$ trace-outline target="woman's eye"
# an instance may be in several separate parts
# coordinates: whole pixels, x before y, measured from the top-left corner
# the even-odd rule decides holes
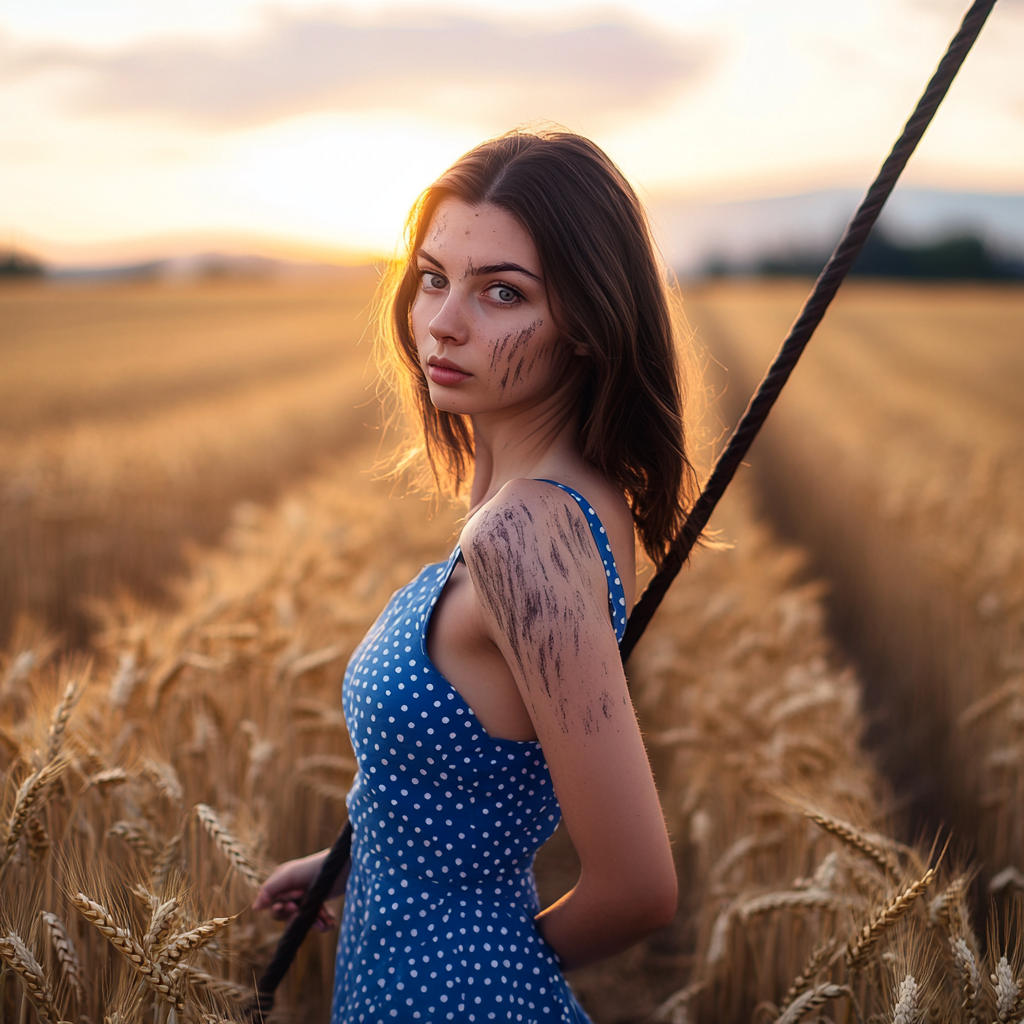
[[[447,282],[444,276],[436,272],[430,270],[421,272],[421,280],[424,287],[429,290],[441,290],[446,287]]]
[[[505,304],[512,304],[521,298],[520,293],[509,285],[493,285],[489,290],[494,298],[498,301]]]

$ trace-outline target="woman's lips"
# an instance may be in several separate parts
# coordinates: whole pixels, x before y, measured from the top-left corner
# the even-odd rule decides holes
[[[450,386],[458,384],[467,379],[472,375],[452,367],[435,364],[429,364],[427,370],[428,375],[431,381],[442,386]]]

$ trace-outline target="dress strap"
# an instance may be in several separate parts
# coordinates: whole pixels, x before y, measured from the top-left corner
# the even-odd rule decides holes
[[[575,500],[583,512],[593,536],[606,571],[608,582],[609,608],[617,639],[621,642],[626,628],[627,616],[625,594],[619,573],[616,566],[609,539],[605,529],[592,505],[578,492],[569,486],[554,480],[538,478],[539,482],[547,483],[560,488]]]

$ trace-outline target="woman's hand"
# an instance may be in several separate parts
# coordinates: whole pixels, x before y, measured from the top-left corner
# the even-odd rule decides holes
[[[269,910],[273,918],[290,922],[297,912],[300,901],[318,873],[329,851],[325,849],[309,856],[283,863],[276,868],[263,884],[252,906],[253,910],[260,911]],[[314,924],[318,931],[324,932],[337,925],[337,918],[323,905]],[[348,877],[349,867],[345,867],[328,898],[342,895]]]

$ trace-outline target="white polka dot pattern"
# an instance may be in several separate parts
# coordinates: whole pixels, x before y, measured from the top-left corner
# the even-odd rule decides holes
[[[428,566],[407,586],[397,591],[348,664],[343,691],[344,710],[359,768],[347,801],[353,828],[352,862],[337,961],[331,1024],[375,1024],[386,1021],[543,1022],[586,1024],[587,1019],[561,974],[554,951],[543,941],[533,922],[539,903],[532,871],[533,856],[558,825],[560,812],[539,743],[495,739],[483,730],[471,708],[429,660],[425,649],[429,616],[460,555],[458,546],[446,563]],[[571,489],[565,488],[583,508],[608,572],[612,616],[619,638],[626,619],[621,588],[604,530],[589,504]]]

